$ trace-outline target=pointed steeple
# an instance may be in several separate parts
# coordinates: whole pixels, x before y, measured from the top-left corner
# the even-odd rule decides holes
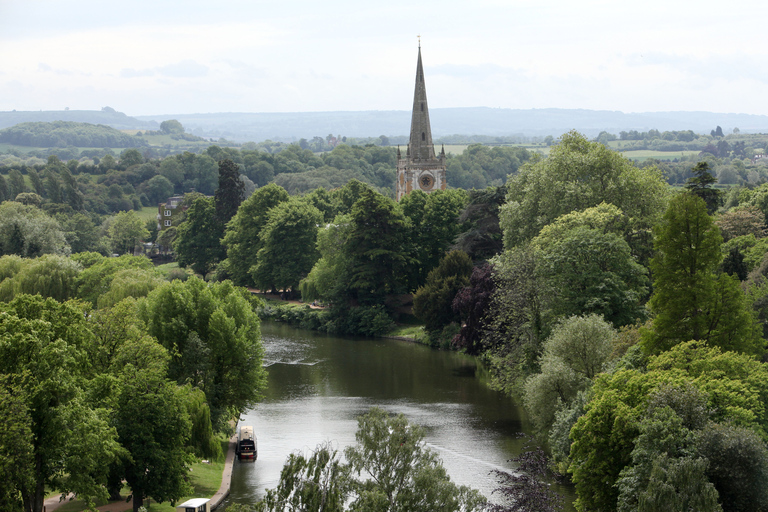
[[[411,158],[415,159],[424,160],[435,159],[435,154],[432,139],[428,108],[421,53],[421,48],[419,43],[417,67],[416,74],[414,98],[409,146]]]
[[[446,172],[446,155],[443,147],[439,157],[436,157],[432,138],[421,53],[421,47],[419,43],[410,139],[407,145],[404,159],[398,147],[397,170],[397,176],[395,190],[395,196],[398,201],[411,192],[418,190],[428,193],[447,189]]]

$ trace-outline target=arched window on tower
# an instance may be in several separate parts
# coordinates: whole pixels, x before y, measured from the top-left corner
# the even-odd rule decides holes
[[[425,132],[422,132],[422,141],[425,141]]]
[[[421,110],[423,113],[424,109],[424,104],[422,101],[421,106]]]

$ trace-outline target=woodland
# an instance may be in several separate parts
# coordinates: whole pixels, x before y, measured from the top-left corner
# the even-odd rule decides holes
[[[111,482],[126,480],[138,499],[170,500],[183,495],[182,471],[192,454],[215,456],[215,432],[226,432],[228,420],[257,400],[264,383],[257,316],[334,333],[380,336],[413,319],[407,314],[410,298],[424,343],[477,355],[493,386],[523,403],[549,456],[530,479],[508,481],[505,496],[515,496],[495,510],[556,510],[559,504],[546,493],[545,474],[574,482],[578,510],[760,511],[768,501],[768,376],[765,321],[768,316],[768,173],[755,137],[713,132],[699,154],[674,161],[631,162],[604,142],[571,131],[552,143],[547,157],[520,147],[473,145],[448,160],[448,190],[393,199],[395,148],[340,144],[320,154],[291,144],[274,153],[258,146],[216,147],[154,159],[136,149],[66,162],[52,155],[40,163],[5,158],[0,181],[0,379],[0,422],[0,495],[30,512],[39,512],[45,485],[89,497],[109,494]],[[315,487],[302,494],[291,475],[364,469],[364,451],[351,452],[352,467],[341,467],[327,446],[288,463],[270,510],[282,510],[287,500],[334,495],[339,511],[350,504],[339,492],[395,510],[381,501],[381,490],[350,481],[350,487]],[[183,194],[184,223],[158,232],[156,219],[141,219],[140,210]],[[244,288],[274,291],[326,306],[322,309],[264,304]],[[127,421],[140,409],[187,411],[149,427]],[[481,509],[468,490],[456,490],[446,510]],[[360,448],[386,420],[374,414],[361,422]],[[161,487],[145,474],[155,463],[169,469]],[[169,273],[149,259],[173,256],[179,267]],[[170,428],[181,437],[165,445]],[[249,357],[246,370],[236,360]],[[97,463],[109,459],[109,472]]]

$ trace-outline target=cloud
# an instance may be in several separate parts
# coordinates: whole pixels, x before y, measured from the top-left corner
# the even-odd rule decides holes
[[[711,81],[715,79],[734,81],[742,79],[753,80],[761,83],[768,84],[768,69],[760,63],[764,59],[741,53],[707,55],[709,56],[703,57],[656,52],[646,54],[632,54],[626,60],[628,65],[637,67],[648,66],[660,66],[672,69],[692,77]]]
[[[63,69],[54,69],[49,65],[45,63],[38,63],[38,71],[45,72],[51,72],[60,75],[69,76],[74,74],[72,71]]]
[[[138,70],[130,68],[125,68],[120,71],[120,77],[127,78],[150,77],[154,76],[174,78],[197,78],[207,76],[209,71],[209,67],[191,60],[185,60],[180,62],[158,67]]]

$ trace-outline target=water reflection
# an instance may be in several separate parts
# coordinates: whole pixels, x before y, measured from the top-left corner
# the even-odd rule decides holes
[[[355,441],[356,419],[374,405],[395,413],[404,413],[409,420],[427,428],[427,444],[439,454],[453,481],[476,488],[489,497],[496,484],[488,474],[493,469],[513,470],[507,460],[519,453],[522,442],[515,434],[530,428],[523,410],[508,398],[490,389],[475,376],[476,364],[473,358],[451,352],[435,351],[423,346],[401,341],[342,338],[294,329],[280,324],[265,323],[262,328],[269,378],[264,400],[242,417],[241,424],[253,425],[258,439],[258,460],[254,463],[235,463],[229,502],[254,503],[264,494],[264,489],[277,486],[283,462],[292,451],[311,449],[330,439],[340,451]]]

